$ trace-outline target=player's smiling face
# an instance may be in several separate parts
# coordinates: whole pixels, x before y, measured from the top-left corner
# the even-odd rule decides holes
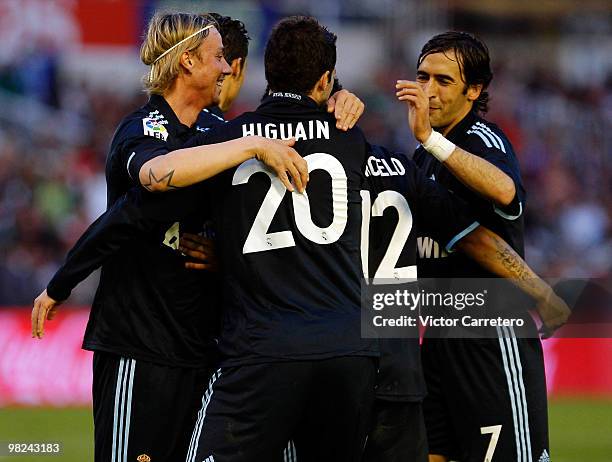
[[[418,67],[416,80],[422,87],[429,100],[429,115],[431,126],[445,134],[468,114],[481,91],[477,88],[472,86],[468,87],[464,82],[459,65],[452,50],[445,53],[433,53],[426,56]]]
[[[196,54],[199,58],[198,65],[193,68],[194,80],[205,101],[205,106],[215,105],[219,104],[219,98],[221,91],[224,77],[232,72],[223,55],[223,46],[221,36],[216,28],[210,28],[209,34],[199,47]]]

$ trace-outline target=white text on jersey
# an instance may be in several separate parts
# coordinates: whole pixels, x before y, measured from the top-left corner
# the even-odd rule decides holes
[[[279,139],[287,139],[294,138],[298,141],[312,139],[329,139],[330,135],[329,123],[326,121],[314,120],[310,120],[306,122],[299,122],[294,124],[288,123],[251,123],[242,125],[242,132],[243,136],[262,136],[268,138]]]
[[[445,249],[440,246],[437,242],[429,237],[417,237],[417,244],[418,256],[420,259],[431,258],[443,258],[449,256]]]
[[[400,160],[392,157],[390,158],[391,166],[386,159],[370,156],[367,161],[365,172],[365,176],[380,176],[385,177],[403,175],[405,174],[405,169]]]

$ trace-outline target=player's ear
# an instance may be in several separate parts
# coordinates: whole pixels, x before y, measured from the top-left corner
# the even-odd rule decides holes
[[[329,71],[326,71],[320,78],[317,83],[316,88],[318,90],[325,91],[329,83],[331,77]]]
[[[482,84],[478,84],[476,85],[469,85],[467,89],[467,97],[468,101],[476,101],[482,92],[483,86]]]
[[[238,78],[243,70],[242,62],[242,58],[237,58],[232,61],[230,66],[232,71],[231,75],[236,78]]]
[[[193,57],[190,53],[189,51],[184,51],[186,52],[183,52],[180,58],[180,65],[188,71],[191,71],[192,68],[194,63]]]

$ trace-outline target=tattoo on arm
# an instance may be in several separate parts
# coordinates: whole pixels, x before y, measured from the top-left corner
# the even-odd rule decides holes
[[[497,258],[501,261],[502,265],[512,274],[515,279],[522,280],[526,280],[530,277],[529,272],[525,267],[525,263],[518,258],[518,256],[510,246],[503,241],[496,237],[493,237],[495,244]]]
[[[551,288],[536,274],[516,251],[500,237],[486,228],[480,227],[468,236],[460,244],[462,250],[482,266],[497,276],[506,279],[537,300],[545,300],[550,294]]]
[[[178,189],[181,187],[171,184],[172,179],[175,169],[170,171],[162,177],[158,178],[155,175],[151,167],[148,174],[148,183],[142,185],[148,190],[152,191],[154,190],[153,185],[159,184],[163,184],[167,189]]]
[[[494,237],[495,247],[495,253],[497,258],[505,269],[510,273],[510,277],[519,288],[535,297],[542,292],[542,287],[541,281],[538,277],[525,262],[506,242],[496,236]]]

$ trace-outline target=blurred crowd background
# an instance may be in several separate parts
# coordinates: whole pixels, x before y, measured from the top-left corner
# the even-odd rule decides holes
[[[214,11],[243,20],[252,37],[246,85],[228,117],[255,108],[265,86],[262,63],[263,46],[271,27],[282,16],[300,13],[314,15],[338,35],[338,75],[344,86],[359,95],[366,103],[366,112],[359,124],[371,141],[411,153],[416,145],[408,130],[405,108],[394,100],[394,83],[397,78],[414,78],[417,52],[430,36],[448,29],[466,30],[480,35],[490,46],[494,71],[488,119],[500,125],[511,140],[519,157],[528,198],[526,212],[526,259],[544,277],[603,277],[612,275],[612,5],[609,1],[588,0],[494,1],[341,0],[333,2],[287,0],[279,1],[45,0],[4,0],[0,1],[0,244],[0,305],[28,305],[44,287],[76,239],[105,208],[104,164],[110,139],[121,118],[146,101],[139,79],[146,71],[137,54],[142,32],[152,10],[161,7],[193,11]],[[96,286],[94,277],[80,287],[72,299],[73,304],[88,304]]]

